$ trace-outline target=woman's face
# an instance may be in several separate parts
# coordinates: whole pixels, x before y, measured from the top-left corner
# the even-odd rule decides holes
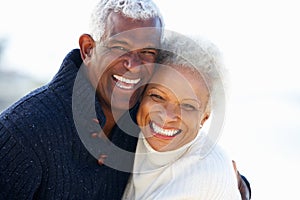
[[[210,114],[207,108],[209,97],[209,92],[205,82],[201,75],[193,72],[188,69],[184,69],[174,66],[171,67],[161,66],[157,70],[146,89],[137,116],[137,121],[142,130],[143,133],[151,147],[158,151],[168,151],[177,149],[193,140],[199,131],[201,125],[206,121]]]

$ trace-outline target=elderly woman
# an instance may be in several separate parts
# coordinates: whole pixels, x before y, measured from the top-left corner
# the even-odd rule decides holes
[[[223,68],[219,53],[216,47],[208,41],[202,40],[192,40],[186,37],[171,32],[167,32],[162,54],[160,59],[161,63],[145,91],[137,116],[137,121],[142,131],[140,135],[136,151],[133,174],[122,199],[199,199],[208,200],[212,199],[229,200],[242,199],[238,189],[236,175],[232,166],[232,161],[216,143],[221,130],[224,117],[225,98],[223,84]],[[201,130],[203,126],[210,117],[210,125],[207,133]]]

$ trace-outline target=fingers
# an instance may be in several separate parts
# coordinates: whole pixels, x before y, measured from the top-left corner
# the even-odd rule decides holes
[[[233,167],[236,174],[237,175],[239,175],[237,168],[236,163],[233,159],[232,161]]]

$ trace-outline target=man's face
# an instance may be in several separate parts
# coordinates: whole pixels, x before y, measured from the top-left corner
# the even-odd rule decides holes
[[[160,44],[161,30],[161,24],[159,19],[155,18],[147,20],[135,20],[125,17],[121,14],[112,12],[108,17],[106,26],[106,30],[100,42],[96,40],[96,46],[93,50],[90,61],[87,66],[88,75],[94,87],[97,88],[97,93],[103,107],[105,107],[117,110],[127,110],[135,105],[140,97],[145,84],[148,82],[152,75],[154,70],[154,63],[158,54],[158,49]],[[148,28],[150,27],[157,27],[155,28]]]

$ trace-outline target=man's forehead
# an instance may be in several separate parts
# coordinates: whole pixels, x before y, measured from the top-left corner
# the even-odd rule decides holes
[[[162,32],[162,31],[159,19],[157,18],[152,18],[144,20],[138,20],[123,16],[122,14],[113,12],[108,16],[106,27],[106,39],[110,37],[125,38],[132,40],[137,40],[137,42],[142,42],[142,40],[150,40],[153,42],[157,42],[158,39],[160,43],[160,40]]]
[[[129,44],[133,43],[136,45],[141,45],[149,47],[156,47],[160,45],[161,34],[154,28],[148,28],[138,28],[130,30],[115,34],[108,38],[107,37],[107,42],[112,43],[116,42],[119,43]]]

